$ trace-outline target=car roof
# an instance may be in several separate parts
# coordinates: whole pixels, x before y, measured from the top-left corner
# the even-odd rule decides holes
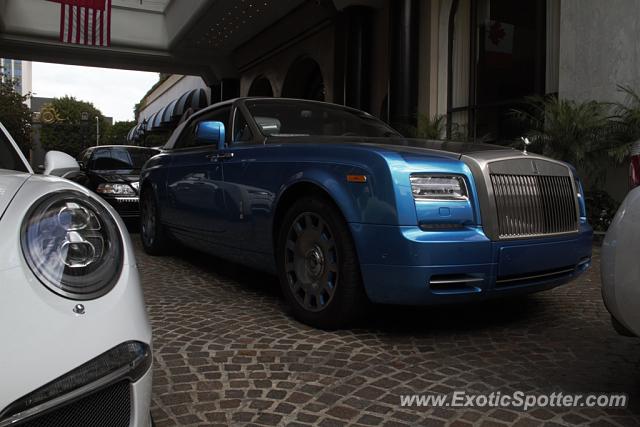
[[[129,145],[99,145],[101,146],[96,146],[87,148],[87,150],[108,149],[120,148],[129,149],[136,149],[153,150],[157,148],[153,147],[148,147]]]

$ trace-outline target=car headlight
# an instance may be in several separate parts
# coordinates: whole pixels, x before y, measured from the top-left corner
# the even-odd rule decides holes
[[[412,174],[410,177],[413,197],[417,200],[456,200],[461,201],[468,200],[468,193],[465,180],[462,176],[450,175],[424,174]]]
[[[70,299],[87,300],[96,298],[105,294],[114,286],[120,275],[123,262],[123,243],[114,218],[101,204],[80,192],[72,191],[64,191],[47,195],[36,202],[29,211],[22,224],[21,243],[24,256],[29,266],[38,279],[51,290]]]
[[[104,183],[98,185],[97,192],[99,194],[104,194],[120,196],[135,196],[136,192],[134,190],[131,186],[127,184],[113,183]]]

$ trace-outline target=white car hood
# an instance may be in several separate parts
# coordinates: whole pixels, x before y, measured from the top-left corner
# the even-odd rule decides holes
[[[0,169],[0,218],[1,218],[13,198],[24,183],[28,180],[31,175],[26,173],[19,172],[2,169]]]

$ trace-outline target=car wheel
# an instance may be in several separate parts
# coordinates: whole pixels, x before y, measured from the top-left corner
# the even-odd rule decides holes
[[[151,255],[162,255],[168,253],[168,238],[163,226],[159,220],[157,204],[154,194],[150,189],[142,193],[141,208],[141,219],[140,223],[141,231],[141,239],[145,252]]]
[[[346,223],[331,201],[318,197],[307,197],[296,202],[285,215],[278,237],[277,250],[278,273],[283,293],[291,306],[295,317],[306,324],[323,329],[335,329],[347,326],[363,313],[368,301],[363,288],[355,246]]]

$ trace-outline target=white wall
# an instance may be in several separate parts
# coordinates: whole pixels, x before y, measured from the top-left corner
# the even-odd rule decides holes
[[[604,101],[620,100],[621,96],[616,90],[616,84],[630,84],[640,90],[640,44],[638,40],[640,33],[640,0],[562,0],[561,4],[559,93],[562,97],[579,100],[587,100],[594,99]]]
[[[617,84],[630,85],[640,92],[640,44],[638,40],[640,33],[640,0],[562,0],[561,4],[559,93],[561,97],[576,100],[623,101],[625,96],[616,90]],[[604,185],[606,191],[615,199],[622,200],[628,191],[628,163],[624,162],[621,166],[608,169]]]

